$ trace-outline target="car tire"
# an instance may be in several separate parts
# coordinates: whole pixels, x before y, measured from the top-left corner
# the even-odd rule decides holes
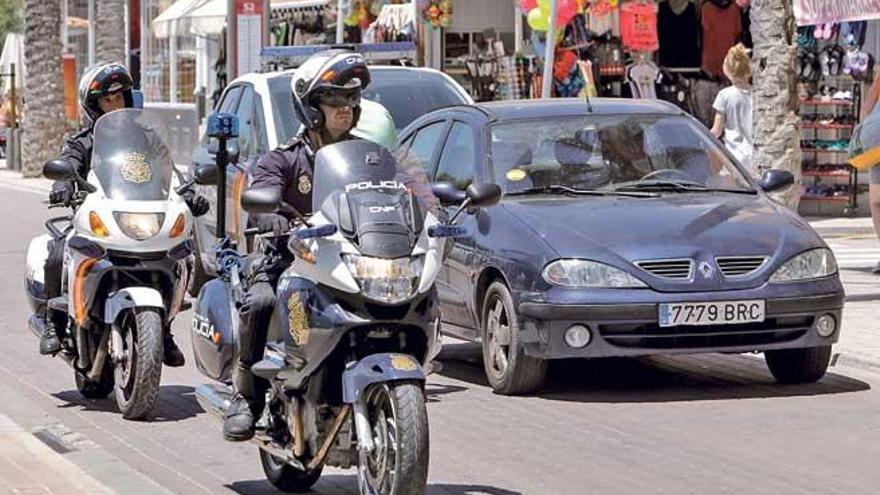
[[[542,385],[546,375],[547,365],[545,360],[530,357],[526,355],[519,341],[519,323],[512,297],[504,282],[496,281],[488,287],[482,308],[481,327],[483,358],[485,372],[490,385],[496,393],[506,395],[523,394],[534,391]]]
[[[197,238],[194,234],[193,239],[194,251],[192,255],[193,259],[190,280],[188,287],[188,292],[191,297],[197,297],[202,286],[213,278],[213,277],[206,273],[201,260],[201,249]]]
[[[767,365],[777,382],[784,384],[812,383],[822,378],[825,374],[830,362],[832,346],[766,351],[765,358]]]

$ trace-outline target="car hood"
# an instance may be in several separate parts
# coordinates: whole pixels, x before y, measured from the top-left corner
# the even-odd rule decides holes
[[[728,290],[734,288],[754,287],[763,283],[780,263],[807,249],[824,246],[823,242],[803,219],[762,196],[720,193],[716,194],[683,194],[663,194],[656,198],[592,197],[552,197],[544,196],[508,198],[502,203],[504,207],[542,238],[558,258],[584,258],[604,262],[627,270],[655,288],[662,290]],[[711,277],[695,272],[692,281],[672,281],[651,275],[635,266],[636,261],[693,258],[695,269],[705,260],[714,269]],[[716,269],[715,258],[722,256],[765,256],[769,259],[760,269],[746,277],[726,278]]]

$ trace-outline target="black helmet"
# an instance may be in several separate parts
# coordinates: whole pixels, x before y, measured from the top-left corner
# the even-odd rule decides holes
[[[333,49],[320,52],[311,57],[297,69],[291,81],[294,108],[299,119],[307,129],[318,129],[324,124],[324,118],[316,100],[317,95],[325,91],[349,91],[358,93],[370,84],[370,74],[363,56],[350,50],[340,49]],[[356,105],[354,111],[353,126],[357,124],[360,113],[360,106]]]
[[[102,115],[98,102],[99,98],[122,90],[126,108],[134,107],[132,91],[133,81],[127,69],[121,64],[112,63],[95,66],[86,70],[81,78],[79,86],[79,96],[80,106],[93,123]]]

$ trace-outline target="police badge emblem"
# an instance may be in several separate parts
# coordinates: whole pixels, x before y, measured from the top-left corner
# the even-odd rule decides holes
[[[295,344],[300,346],[305,345],[308,341],[310,331],[309,326],[308,317],[299,292],[294,291],[289,297],[287,305],[289,313],[288,316],[289,332]]]
[[[125,160],[120,170],[123,180],[137,184],[149,182],[151,179],[151,170],[150,165],[146,162],[146,158],[142,153],[132,152],[126,155]]]
[[[310,180],[307,175],[300,175],[299,178],[298,189],[300,193],[304,194],[308,194],[312,189],[312,185]]]

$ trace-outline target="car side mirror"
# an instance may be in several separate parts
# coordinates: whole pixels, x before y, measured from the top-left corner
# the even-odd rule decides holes
[[[433,193],[439,200],[442,206],[457,205],[462,203],[467,197],[465,192],[460,190],[451,183],[447,182],[440,182],[431,184],[431,189]]]
[[[243,192],[241,199],[241,205],[243,209],[249,213],[273,213],[277,211],[281,202],[281,191],[277,188],[263,188],[259,189],[249,189]]]
[[[218,167],[213,163],[203,163],[194,165],[194,170],[193,177],[196,184],[209,186],[218,184]]]
[[[72,180],[76,179],[77,174],[73,164],[63,159],[53,159],[44,163],[42,170],[43,175],[50,180],[61,181]]]
[[[470,202],[469,206],[478,208],[491,206],[498,203],[502,195],[501,187],[496,184],[488,183],[472,183],[467,189],[465,193]]]
[[[772,192],[781,190],[793,184],[794,182],[794,177],[792,173],[782,170],[771,169],[764,172],[759,182],[759,185],[764,192]]]

